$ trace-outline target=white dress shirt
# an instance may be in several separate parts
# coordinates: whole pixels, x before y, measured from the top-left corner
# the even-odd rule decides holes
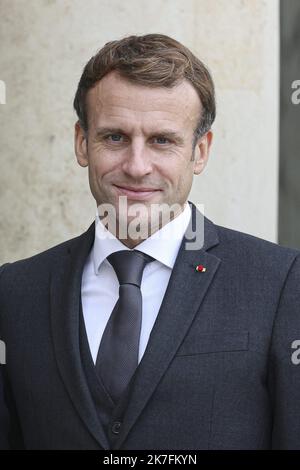
[[[111,313],[119,297],[119,283],[113,268],[106,258],[113,252],[130,249],[108,231],[97,216],[95,224],[95,240],[91,251],[86,261],[83,273],[81,290],[83,315],[91,354],[95,364],[102,335]],[[151,236],[140,243],[135,248],[153,257],[155,261],[147,264],[144,269],[141,285],[142,299],[142,322],[139,349],[139,362],[144,354],[152,328],[154,324],[162,302],[180,246],[191,216],[190,205],[186,203],[184,210],[176,217]]]

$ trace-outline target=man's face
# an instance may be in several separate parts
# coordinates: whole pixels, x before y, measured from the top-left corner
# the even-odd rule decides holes
[[[200,100],[193,86],[187,80],[172,88],[155,87],[151,88],[134,84],[119,76],[118,72],[112,71],[96,84],[87,94],[88,131],[86,136],[79,124],[75,125],[75,147],[78,163],[82,166],[88,166],[90,187],[97,204],[111,203],[117,210],[120,196],[127,196],[127,205],[141,203],[150,210],[151,204],[167,204],[171,206],[176,203],[183,208],[190,191],[194,174],[201,173],[207,161],[212,135],[210,131],[198,141],[194,153],[192,147],[195,127],[199,119],[201,108]]]

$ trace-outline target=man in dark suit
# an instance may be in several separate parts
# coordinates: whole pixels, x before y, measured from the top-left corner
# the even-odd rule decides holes
[[[109,42],[86,64],[73,104],[79,117],[75,127],[75,149],[79,165],[88,166],[90,187],[98,208],[96,220],[84,234],[30,258],[2,266],[0,274],[0,335],[6,346],[6,364],[1,366],[0,399],[0,441],[2,448],[54,449],[241,449],[300,448],[300,408],[297,394],[300,384],[298,349],[300,334],[300,252],[213,224],[188,199],[194,174],[201,174],[207,162],[212,138],[211,126],[215,116],[214,86],[208,70],[189,50],[171,38],[155,34]]]

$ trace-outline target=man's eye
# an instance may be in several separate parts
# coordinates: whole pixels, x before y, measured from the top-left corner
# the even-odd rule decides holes
[[[114,142],[120,142],[120,138],[122,138],[122,135],[118,134],[109,134],[111,135],[107,135],[106,138],[105,136],[106,140],[110,140]]]
[[[167,138],[163,137],[158,137],[154,138],[157,140],[157,143],[162,144],[168,143],[169,141]]]

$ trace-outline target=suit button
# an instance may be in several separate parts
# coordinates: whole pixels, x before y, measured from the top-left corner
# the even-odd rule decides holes
[[[111,428],[112,432],[112,433],[117,434],[119,434],[121,429],[121,422],[117,421],[113,423]]]

